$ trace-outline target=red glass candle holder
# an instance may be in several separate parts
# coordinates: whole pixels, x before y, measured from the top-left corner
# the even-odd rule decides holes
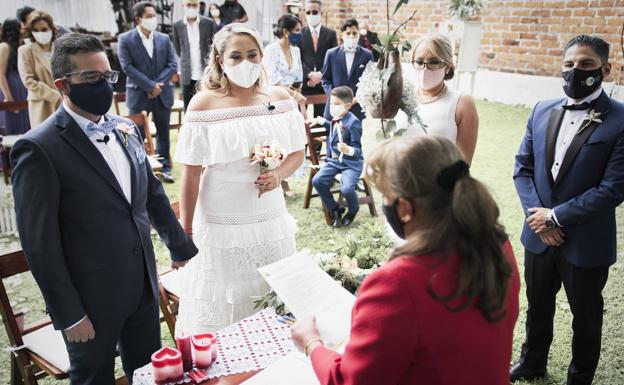
[[[177,348],[180,352],[182,357],[183,368],[184,372],[190,372],[193,368],[193,362],[191,340],[191,335],[186,336],[182,333],[176,333],[176,342]]]

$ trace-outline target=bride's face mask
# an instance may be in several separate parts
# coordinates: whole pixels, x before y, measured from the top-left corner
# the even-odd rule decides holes
[[[240,87],[245,88],[250,88],[256,84],[263,70],[261,53],[257,44],[253,38],[244,34],[238,34],[231,37],[228,42],[223,55],[220,59],[220,63],[224,73],[228,80]]]

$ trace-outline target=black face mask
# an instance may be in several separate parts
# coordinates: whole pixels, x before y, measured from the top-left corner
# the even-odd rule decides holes
[[[575,68],[568,71],[564,71],[561,73],[563,89],[567,96],[577,100],[582,99],[590,95],[600,87],[603,78],[602,75],[602,67],[594,70],[583,70]]]
[[[69,84],[69,98],[77,107],[86,112],[96,115],[103,115],[107,113],[111,107],[113,96],[113,85],[104,79],[102,79],[94,84],[85,83],[81,84]]]
[[[396,210],[396,205],[398,201],[397,199],[392,205],[382,205],[382,211],[388,223],[396,234],[396,235],[402,239],[405,239],[405,232],[403,226],[403,224],[400,219]]]

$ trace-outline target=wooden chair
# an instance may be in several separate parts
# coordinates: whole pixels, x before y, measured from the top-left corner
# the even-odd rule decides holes
[[[179,129],[183,121],[184,105],[183,100],[175,99],[173,105],[171,109],[172,114],[177,113],[178,116],[177,123],[170,124],[170,129]],[[115,92],[113,95],[113,99],[114,103],[115,111],[117,115],[121,115],[120,110],[119,104],[126,102],[126,93],[119,93]],[[154,128],[154,135],[155,133],[155,126]]]
[[[5,184],[8,185],[10,182],[11,168],[9,155],[12,147],[21,135],[6,135],[0,132],[0,159],[2,159],[2,170]],[[0,102],[0,111],[28,110],[28,103],[27,99],[22,101],[12,102]]]
[[[324,144],[326,137],[326,131],[324,127],[311,127],[307,122],[307,104],[316,104],[323,103],[327,98],[323,95],[312,95],[307,98],[306,104],[300,104],[300,109],[306,120],[305,126],[307,143],[307,159],[311,162],[311,167],[308,176],[304,198],[303,207],[305,209],[309,208],[311,199],[315,197],[320,197],[318,193],[314,191],[312,183],[313,178],[320,168],[322,162],[321,159],[324,155],[314,150]],[[377,212],[374,201],[372,190],[364,178],[361,176],[357,186],[357,191],[364,194],[357,199],[361,205],[368,205],[371,216],[377,216]],[[340,191],[339,185],[340,181],[340,175],[337,175],[334,183],[330,191],[333,194],[338,194],[337,202],[340,206],[345,207],[346,202]],[[324,216],[328,225],[332,223],[331,215],[325,206],[323,205]]]
[[[59,380],[68,378],[69,360],[61,332],[54,329],[49,319],[44,319],[27,326],[23,327],[23,313],[15,314],[13,310],[2,280],[30,270],[25,256],[22,250],[14,250],[0,255],[0,311],[8,338],[10,346],[11,363],[10,380],[10,385],[37,385],[37,380],[49,376]],[[117,385],[128,384],[127,378],[123,377],[116,381]]]
[[[163,315],[161,322],[166,322],[167,326],[174,341],[175,341],[175,331],[176,317],[178,313],[180,292],[180,278],[177,270],[170,270],[159,275],[159,302],[161,311]],[[171,206],[177,218],[179,219],[179,202],[172,202]]]
[[[150,123],[146,112],[142,110],[141,114],[129,115],[124,117],[131,120],[136,124],[139,129],[143,130],[144,142],[145,150],[147,154],[147,158],[153,171],[157,173],[164,166],[157,160],[160,158],[155,149],[152,137],[149,132],[150,132],[152,128],[152,124]]]

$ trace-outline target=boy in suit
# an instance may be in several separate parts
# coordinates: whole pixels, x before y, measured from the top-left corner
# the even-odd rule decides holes
[[[174,102],[174,87],[170,80],[177,70],[177,61],[175,51],[168,35],[156,31],[158,24],[155,5],[150,2],[142,1],[133,6],[132,11],[137,27],[118,36],[118,55],[121,66],[127,76],[126,87],[126,102],[130,114],[140,114],[142,110],[152,114],[157,132],[157,153],[164,158],[161,162],[163,166],[162,171],[159,175],[162,181],[173,184],[174,180],[171,174],[170,143],[169,131],[171,108]]]
[[[360,37],[358,23],[355,19],[349,19],[341,26],[343,44],[328,51],[325,58],[322,77],[322,85],[325,92],[328,97],[334,88],[341,86],[349,86],[355,95],[357,92],[357,85],[367,63],[373,61],[373,55],[370,51],[358,45],[359,37]],[[353,113],[359,120],[363,120],[365,116],[360,106],[354,100]],[[329,104],[326,104],[324,116],[327,121],[331,119],[329,111]]]
[[[362,123],[355,115],[348,110],[353,106],[354,94],[349,86],[342,86],[332,89],[329,104],[332,117],[331,122],[320,116],[315,119],[314,124],[323,125],[327,128],[329,133],[326,140],[327,149],[327,161],[314,177],[312,182],[327,209],[331,213],[333,227],[348,226],[352,223],[359,209],[359,204],[356,189],[364,164],[361,147]],[[342,216],[346,210],[338,205],[330,191],[336,174],[341,174],[340,185],[341,192],[347,201],[348,211],[344,219]]]

